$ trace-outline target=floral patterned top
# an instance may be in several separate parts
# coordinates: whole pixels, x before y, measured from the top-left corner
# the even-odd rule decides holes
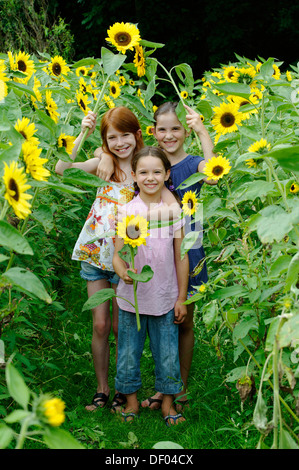
[[[108,183],[106,186],[98,188],[96,197],[93,203],[84,225],[75,245],[72,255],[72,259],[87,262],[90,264],[105,270],[114,271],[112,261],[115,243],[115,217],[119,205],[125,204],[131,201],[134,195],[134,189],[133,184],[115,183]]]

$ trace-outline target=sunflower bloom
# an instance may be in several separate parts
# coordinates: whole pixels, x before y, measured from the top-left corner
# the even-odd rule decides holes
[[[46,108],[47,112],[56,124],[60,115],[57,111],[58,106],[57,105],[53,99],[52,96],[52,92],[48,90],[46,92]]]
[[[185,90],[184,90],[180,92],[180,96],[184,99],[186,99],[188,96],[188,92]]]
[[[234,103],[228,103],[222,102],[219,107],[212,108],[215,114],[211,122],[218,135],[219,134],[222,135],[233,132],[238,130],[238,125],[240,125],[243,117],[241,112],[239,112],[239,106]]]
[[[48,69],[51,75],[58,77],[62,75],[67,75],[71,69],[66,65],[66,61],[60,56],[54,56],[56,57],[52,58],[50,64],[48,65]]]
[[[117,226],[117,232],[118,236],[124,239],[124,243],[129,245],[133,247],[139,246],[146,243],[145,238],[149,235],[148,230],[148,221],[144,218],[139,215],[135,216],[131,215],[124,218]]]
[[[49,170],[43,166],[49,159],[41,158],[40,155],[42,149],[38,147],[30,142],[26,141],[22,146],[22,151],[23,157],[26,167],[26,173],[30,173],[32,177],[36,180],[41,181],[46,181],[50,174]]]
[[[6,97],[8,93],[8,89],[6,84],[4,80],[0,78],[0,101],[1,101]]]
[[[256,168],[257,167],[257,163],[254,159],[250,158],[251,159],[246,159],[245,161],[246,165],[250,168],[252,167]]]
[[[56,427],[61,425],[64,421],[65,419],[65,415],[64,411],[65,407],[65,404],[61,399],[57,398],[51,398],[53,399],[46,400],[43,404],[44,411],[44,415],[47,419],[48,423],[52,426]]]
[[[226,81],[231,82],[233,81],[233,75],[236,69],[236,67],[234,66],[226,66],[228,67],[224,67],[223,77],[224,77]]]
[[[77,90],[76,95],[77,102],[79,106],[86,116],[90,109],[87,105],[91,103],[91,101],[88,101],[88,96]]]
[[[119,97],[121,93],[121,89],[119,83],[115,81],[109,81],[110,89],[109,94],[115,99]]]
[[[248,149],[249,152],[263,154],[270,150],[270,145],[267,141],[267,140],[263,138],[259,141],[257,141],[251,145]]]
[[[104,97],[103,98],[107,105],[110,109],[115,107],[115,103],[114,102],[109,95],[104,94]]]
[[[37,145],[38,145],[39,141],[34,135],[34,133],[38,131],[37,130],[34,123],[30,123],[30,122],[29,118],[23,117],[22,120],[18,119],[15,128],[26,140]]]
[[[299,184],[295,183],[292,183],[291,188],[290,186],[290,191],[291,193],[295,193],[299,192]]]
[[[199,204],[198,201],[196,193],[192,191],[187,191],[184,195],[182,199],[182,205],[184,214],[189,216],[193,215],[196,211]]]
[[[79,90],[84,94],[88,92],[91,93],[92,91],[92,85],[88,85],[83,77],[82,76],[79,80]]]
[[[116,23],[112,26],[111,26],[107,32],[108,36],[109,37],[105,39],[117,48],[118,51],[124,54],[128,49],[132,51],[134,47],[138,45],[141,39],[140,34],[138,28],[134,25],[130,23],[126,23],[122,22],[123,23]]]
[[[39,92],[39,87],[41,87],[41,83],[34,75],[34,81],[33,90],[35,94],[36,97],[32,96],[31,97],[32,104],[33,104],[36,109],[37,107],[37,102],[42,102],[42,96],[40,90]]]
[[[227,158],[220,156],[216,157],[212,157],[205,165],[203,173],[207,176],[209,180],[217,180],[221,178],[226,174],[228,174],[231,168],[229,160]]]
[[[135,54],[133,62],[135,66],[137,69],[137,74],[140,78],[141,77],[145,75],[145,59],[142,46],[139,46],[139,45],[135,47]]]
[[[153,127],[154,126],[150,125],[146,127],[146,134],[150,136],[154,135],[153,134]]]
[[[13,161],[9,167],[4,161],[4,173],[3,178],[6,190],[4,196],[5,198],[12,207],[17,217],[21,219],[25,219],[31,212],[31,204],[27,201],[33,196],[25,192],[32,187],[27,184],[27,180],[23,168],[17,168],[17,162]]]
[[[73,150],[74,145],[75,137],[64,134],[66,133],[61,133],[58,139],[58,147],[64,147],[66,151],[69,155],[71,155]]]
[[[250,66],[251,67],[245,67],[237,68],[234,72],[232,76],[231,81],[235,82],[236,83],[245,83],[245,84],[253,86],[255,84],[254,79],[255,76],[257,72],[256,71],[254,67]]]
[[[12,60],[12,56],[10,56],[10,63],[12,70],[20,71],[21,72],[25,74],[27,76],[24,78],[14,78],[15,81],[23,83],[27,83],[32,75],[35,71],[34,63],[33,60],[30,60],[30,55],[25,53],[21,51],[19,51],[19,53],[14,55],[16,56]]]

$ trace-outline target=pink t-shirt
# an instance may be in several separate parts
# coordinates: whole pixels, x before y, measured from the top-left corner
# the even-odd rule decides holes
[[[155,315],[160,315],[168,313],[174,306],[178,296],[178,287],[174,257],[173,239],[175,231],[179,230],[184,224],[184,218],[174,224],[168,226],[150,230],[149,235],[146,239],[146,245],[139,246],[135,260],[135,267],[139,273],[144,265],[149,265],[154,272],[152,279],[146,283],[138,282],[137,291],[138,308],[140,314]],[[147,207],[139,195],[130,202],[124,206],[127,215],[142,213],[147,212]],[[125,298],[134,304],[134,296],[133,285],[128,285],[120,278],[117,290],[117,295]],[[118,305],[123,310],[135,312],[135,308],[123,299],[117,298]]]

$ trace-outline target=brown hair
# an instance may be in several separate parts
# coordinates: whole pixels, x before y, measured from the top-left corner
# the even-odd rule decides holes
[[[120,182],[124,180],[124,176],[122,171],[119,166],[118,160],[110,151],[108,146],[107,137],[108,127],[112,126],[120,132],[128,132],[134,134],[136,141],[136,151],[138,151],[144,147],[143,137],[137,133],[140,129],[140,125],[138,120],[134,113],[124,106],[112,108],[105,113],[101,121],[100,129],[102,140],[102,147],[105,153],[109,153],[113,159],[114,163],[114,172],[111,178],[111,180],[116,182]]]
[[[171,164],[167,156],[163,150],[159,147],[147,146],[142,148],[142,149],[135,153],[132,159],[131,164],[133,171],[136,175],[137,165],[140,158],[148,156],[152,156],[158,158],[162,161],[165,171],[166,172],[171,169]],[[167,185],[171,191],[172,191],[178,202],[180,202],[180,200],[174,189],[171,177],[168,177]],[[134,184],[135,192],[139,192],[138,184],[135,181]]]
[[[171,112],[174,112],[172,113],[176,114],[176,108],[178,104],[178,102],[166,102],[161,105],[158,107],[159,108],[155,111],[154,116],[155,125],[156,127],[157,119],[159,116],[159,115],[164,114]]]

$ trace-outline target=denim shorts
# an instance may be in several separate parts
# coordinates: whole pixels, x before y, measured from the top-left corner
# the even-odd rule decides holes
[[[115,389],[124,394],[130,394],[135,392],[142,386],[140,368],[140,362],[147,333],[148,330],[150,341],[150,347],[155,365],[155,389],[159,392],[170,395],[179,393],[183,388],[183,384],[181,380],[178,345],[178,325],[173,323],[174,319],[174,308],[166,314],[160,316],[146,315],[140,315],[141,330],[137,331],[136,317],[135,313],[129,312],[119,309],[118,346],[117,374],[115,381]]]
[[[114,284],[118,284],[119,280],[119,276],[113,271],[104,270],[88,263],[82,261],[81,263],[81,267],[80,276],[84,279],[88,281],[94,281],[104,279]]]

